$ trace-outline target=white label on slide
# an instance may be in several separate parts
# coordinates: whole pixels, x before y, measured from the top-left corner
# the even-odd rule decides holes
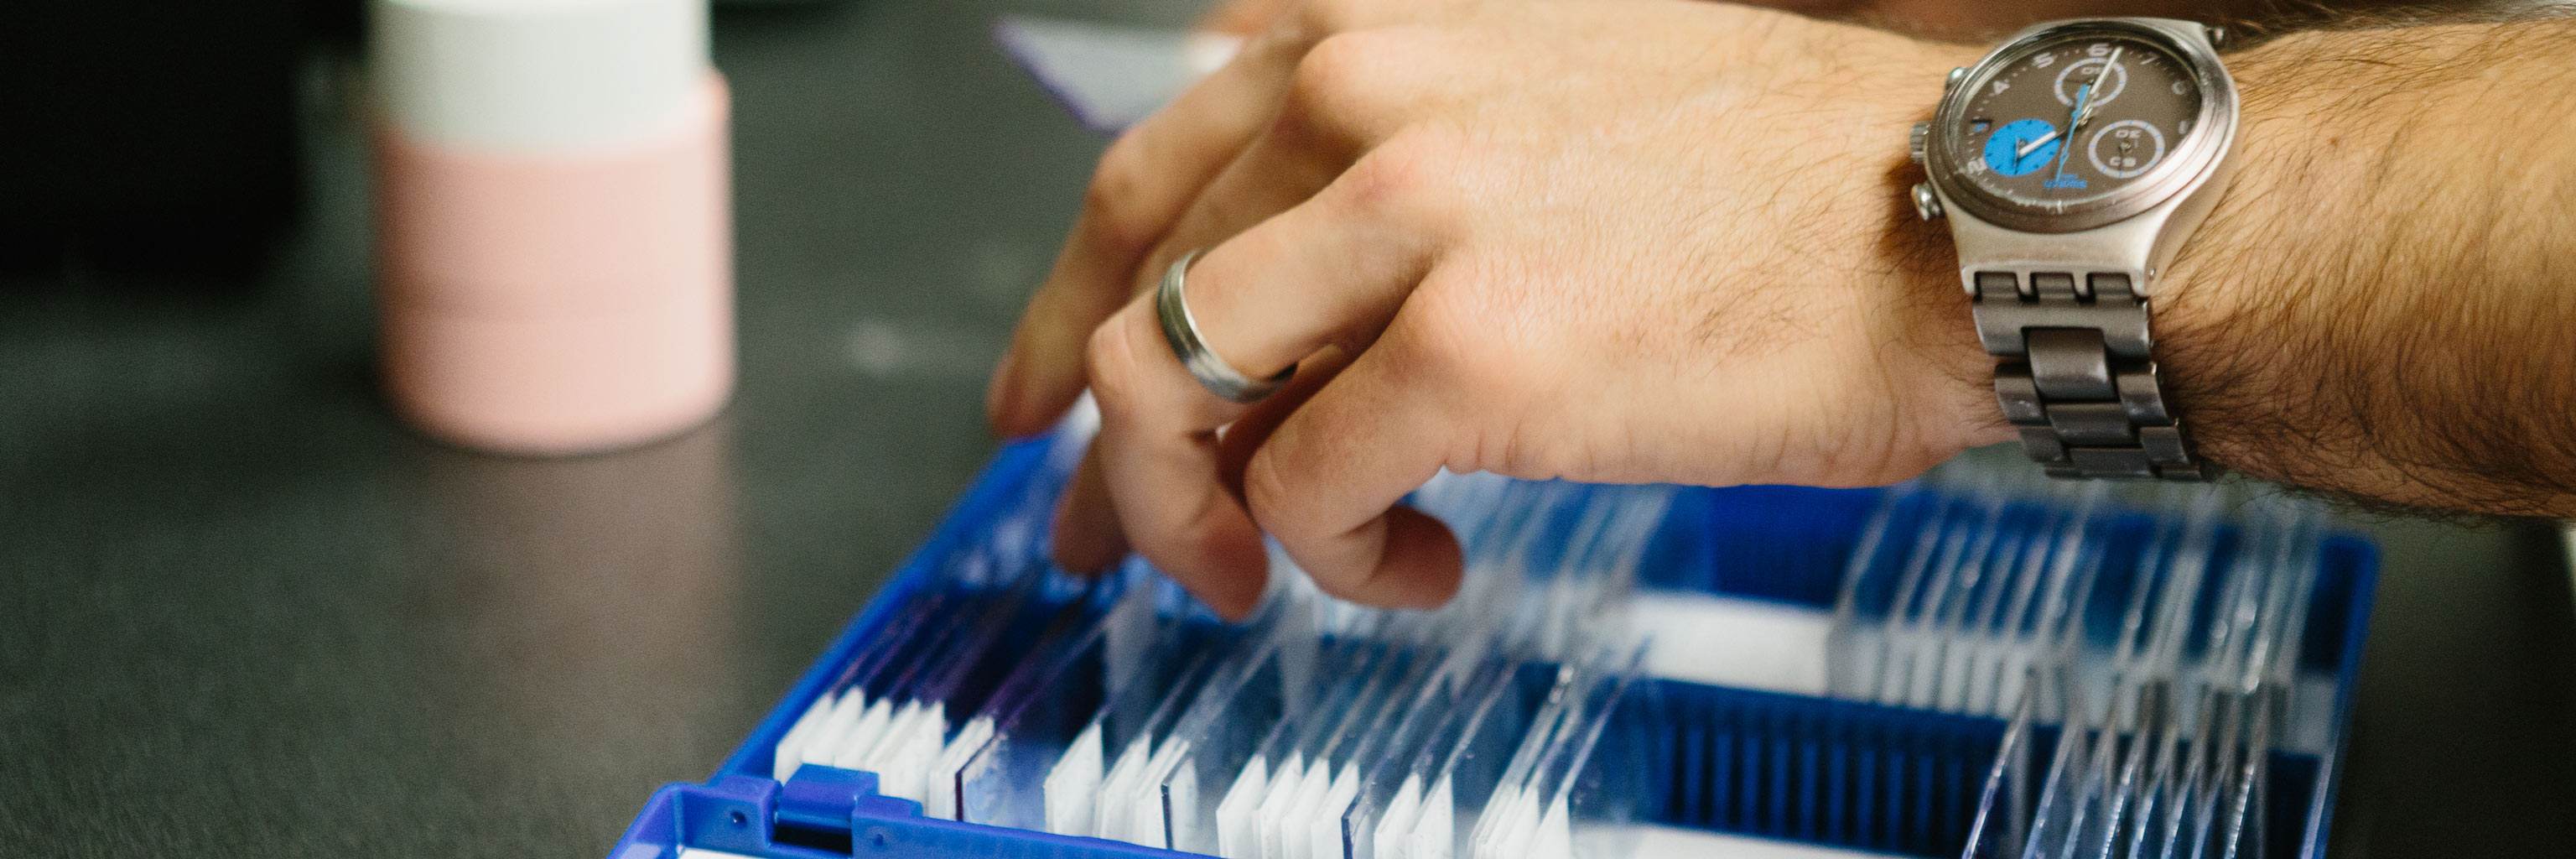
[[[1094,720],[1072,743],[1050,771],[1043,784],[1047,831],[1054,834],[1072,836],[1089,836],[1094,833],[1095,801],[1099,791],[1104,757],[1100,724]]]
[[[1815,696],[1826,694],[1827,637],[1832,626],[1832,613],[1762,601],[1655,590],[1638,592],[1632,616],[1637,631],[1652,640],[1642,669],[1649,675],[1700,683]]]
[[[1223,859],[1254,859],[1258,842],[1254,815],[1267,783],[1266,763],[1262,755],[1255,753],[1220,802],[1217,812],[1218,854]]]

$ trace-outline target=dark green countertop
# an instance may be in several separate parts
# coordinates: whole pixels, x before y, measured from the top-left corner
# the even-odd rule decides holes
[[[686,437],[623,453],[554,461],[490,458],[424,441],[396,424],[375,394],[357,72],[347,56],[317,59],[312,88],[310,217],[254,283],[230,285],[100,267],[72,253],[57,267],[0,276],[0,856],[599,857],[657,784],[707,775],[923,535],[994,445],[980,424],[981,382],[1027,292],[1046,268],[1103,139],[1080,130],[986,42],[995,2],[886,2],[721,12],[715,53],[735,92],[742,382],[728,414]],[[2387,559],[2335,846],[2342,855],[2487,855],[2576,844],[2576,693],[2569,579],[2539,529],[2379,523]],[[1138,1],[1123,11],[1017,1],[1009,10],[1127,20],[1179,20],[1187,10]]]

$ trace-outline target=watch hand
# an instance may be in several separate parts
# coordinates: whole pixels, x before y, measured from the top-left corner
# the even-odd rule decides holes
[[[2106,58],[2103,67],[2095,74],[2093,82],[2080,91],[2077,105],[2067,131],[2069,137],[2074,136],[2084,123],[2090,120],[2098,107],[2099,100],[2091,97],[2107,84],[2121,54],[2125,50],[2125,46],[2114,49]]]
[[[2103,66],[2095,74],[2091,83],[2080,88],[2073,114],[2070,119],[2066,135],[2069,143],[2061,148],[2058,176],[2065,177],[2067,164],[2071,161],[2071,155],[2074,148],[2072,142],[2084,124],[2088,122],[2098,107],[2099,100],[2093,97],[2108,81],[2125,46],[2113,49],[2105,59]]]
[[[2079,88],[2076,107],[2067,129],[2067,135],[2070,145],[2061,145],[2060,162],[2056,174],[2062,177],[2065,173],[2065,166],[2074,148],[2071,144],[2075,130],[2080,123],[2085,120],[2087,110],[2092,103],[2090,96],[2099,79],[2096,84],[2088,84]]]
[[[2033,151],[2060,136],[2060,131],[2053,129],[2046,134],[2026,142],[2017,147],[2014,154],[2016,160],[2026,157]]]

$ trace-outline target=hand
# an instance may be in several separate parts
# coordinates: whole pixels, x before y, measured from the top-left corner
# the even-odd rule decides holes
[[[1945,237],[1915,220],[1903,189],[1919,174],[1901,156],[1907,125],[1928,115],[1946,71],[1975,52],[1757,9],[1668,0],[1461,0],[1384,6],[1371,0],[1323,0],[1281,20],[1227,67],[1110,147],[1056,269],[1033,301],[990,393],[994,423],[1009,433],[1039,432],[1089,383],[1102,407],[1101,433],[1058,514],[1056,556],[1070,567],[1103,567],[1132,545],[1224,613],[1247,612],[1262,590],[1264,530],[1329,592],[1381,605],[1435,605],[1455,588],[1459,551],[1439,522],[1392,504],[1439,469],[1620,482],[1880,484],[1909,478],[1971,444],[2007,439]],[[1201,390],[1162,341],[1148,287],[1181,253],[1209,247],[1189,275],[1188,303],[1219,357],[1254,379],[1297,363],[1290,388],[1254,407],[1231,404]]]

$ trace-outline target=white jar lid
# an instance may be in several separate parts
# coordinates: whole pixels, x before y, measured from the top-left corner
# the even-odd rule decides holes
[[[655,135],[682,120],[708,69],[706,0],[373,0],[371,42],[372,69],[386,118],[422,142],[479,150],[529,153],[590,149]]]

